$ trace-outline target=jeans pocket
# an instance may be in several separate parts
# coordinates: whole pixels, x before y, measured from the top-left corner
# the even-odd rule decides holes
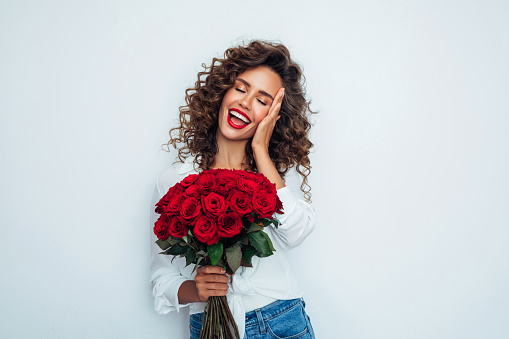
[[[274,338],[279,339],[285,339],[310,338],[308,324],[302,303],[297,303],[296,305],[283,311],[275,316],[265,320],[268,334]]]
[[[192,314],[190,317],[190,329],[191,339],[198,338],[200,334],[202,325],[202,314]]]

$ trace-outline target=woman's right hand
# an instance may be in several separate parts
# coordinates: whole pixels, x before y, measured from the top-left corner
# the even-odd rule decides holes
[[[230,277],[227,276],[224,269],[220,267],[207,265],[208,266],[202,266],[197,269],[197,273],[194,279],[199,298],[202,302],[206,302],[210,296],[223,296],[227,295],[228,291],[228,284],[230,281]]]

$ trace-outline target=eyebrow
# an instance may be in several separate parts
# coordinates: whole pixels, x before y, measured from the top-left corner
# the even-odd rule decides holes
[[[243,83],[249,88],[252,86],[245,80],[241,78],[237,78],[235,79]],[[268,93],[262,90],[259,90],[259,93],[268,97],[272,99],[273,100],[275,99]]]

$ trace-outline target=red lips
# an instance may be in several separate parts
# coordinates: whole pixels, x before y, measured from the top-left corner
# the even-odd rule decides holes
[[[228,124],[232,127],[236,129],[241,129],[247,126],[251,121],[249,117],[246,114],[239,110],[235,108],[231,109],[230,109],[228,112],[227,118]],[[238,125],[233,122],[230,117],[230,113],[229,113],[230,110],[232,111],[234,111],[240,114],[244,117],[249,121],[249,123],[245,125]]]

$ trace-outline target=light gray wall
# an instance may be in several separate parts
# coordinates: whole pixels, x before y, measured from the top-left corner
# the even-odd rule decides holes
[[[184,90],[193,84],[202,62],[208,63],[231,45],[253,38],[278,39],[288,46],[296,60],[303,65],[316,115],[311,138],[315,144],[311,184],[319,226],[301,247],[293,251],[293,263],[306,291],[307,308],[318,338],[370,339],[375,338],[507,338],[509,309],[509,210],[508,150],[509,4],[503,1],[255,1],[4,1],[0,2],[0,240],[0,306],[1,338],[186,338],[187,312],[163,316],[154,313],[148,281],[150,199],[156,176],[170,164],[172,156],[158,150],[184,101]]]

